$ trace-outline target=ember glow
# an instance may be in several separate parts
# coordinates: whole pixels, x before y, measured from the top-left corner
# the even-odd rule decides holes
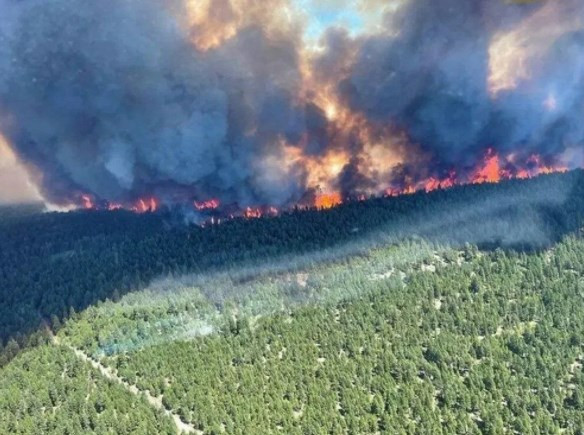
[[[489,148],[475,168],[467,172],[467,174],[460,176],[453,170],[443,178],[439,178],[431,177],[425,181],[403,187],[393,187],[386,190],[385,194],[389,196],[395,196],[414,193],[420,191],[431,192],[440,189],[447,189],[459,185],[472,184],[495,183],[506,180],[517,179],[526,179],[536,177],[540,175],[565,172],[569,170],[566,166],[560,165],[546,165],[542,160],[541,156],[534,154],[523,160],[517,159],[515,155],[511,155],[504,158],[500,157],[494,149]]]
[[[320,194],[316,196],[314,204],[315,208],[326,209],[331,208],[340,204],[343,202],[343,198],[339,192],[335,192],[331,193],[325,194]]]
[[[83,208],[90,210],[95,208],[95,204],[94,201],[90,195],[81,195],[82,205],[83,203]]]
[[[157,211],[158,207],[158,201],[154,198],[150,198],[146,199],[139,199],[131,209],[133,211],[138,213],[153,212]]]
[[[196,210],[201,211],[212,210],[216,210],[220,205],[220,201],[217,199],[210,199],[212,200],[202,201],[194,201],[194,206]]]
[[[511,175],[508,171],[501,169],[500,158],[493,149],[489,149],[484,159],[484,164],[478,167],[472,177],[472,183],[479,184],[488,182],[489,183],[497,183],[503,178],[511,178]]]
[[[138,213],[157,212],[160,208],[160,201],[153,197],[141,198],[132,202],[123,203],[109,202],[105,202],[97,199],[91,194],[87,193],[79,196],[82,209],[89,210],[106,210],[110,211],[123,210],[127,210]]]
[[[125,209],[145,213],[176,205],[206,216],[271,216],[298,205],[328,209],[350,199],[444,189],[467,183],[492,183],[513,178],[526,178],[581,166],[584,128],[581,118],[584,108],[584,2],[578,0],[505,1],[501,0],[361,0],[344,3],[312,0],[108,0],[78,3],[73,0],[0,0],[0,132],[17,160],[28,170],[47,204],[109,210]]]

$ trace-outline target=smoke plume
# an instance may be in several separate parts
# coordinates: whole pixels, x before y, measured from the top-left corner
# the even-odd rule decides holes
[[[579,0],[554,0],[527,2],[436,0],[362,1],[345,15],[360,23],[328,22],[287,0],[99,0],[0,0],[0,131],[21,161],[31,170],[45,199],[55,204],[133,204],[144,197],[171,204],[217,199],[217,203],[242,209],[252,206],[284,206],[300,203],[320,192],[340,192],[345,196],[411,189],[476,179],[477,166],[495,163],[484,158],[497,155],[496,181],[503,175],[536,174],[554,167],[580,166],[584,127],[580,119],[584,106],[584,4]],[[331,2],[330,9],[343,7]]]

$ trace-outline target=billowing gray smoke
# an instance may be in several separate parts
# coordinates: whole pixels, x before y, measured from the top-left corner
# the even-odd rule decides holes
[[[366,154],[365,137],[394,148],[396,141],[385,140],[382,135],[400,132],[416,147],[409,151],[401,145],[402,163],[393,173],[430,174],[445,168],[465,168],[474,165],[488,146],[503,152],[538,153],[549,159],[576,154],[584,139],[584,55],[584,3],[580,0],[551,0],[519,5],[496,0],[409,0],[394,11],[388,9],[383,28],[375,35],[351,37],[338,29],[331,29],[323,40],[323,50],[307,62],[300,32],[283,32],[276,37],[256,22],[239,27],[233,36],[209,50],[198,50],[192,42],[197,30],[182,18],[188,15],[183,0],[0,0],[0,129],[21,159],[37,174],[44,196],[56,203],[79,202],[80,195],[87,192],[99,200],[125,203],[150,195],[172,203],[217,198],[224,204],[281,206],[299,201],[307,192],[314,167],[332,149],[344,149],[347,155],[345,169],[334,172],[332,185],[346,191],[383,185],[389,172],[363,170],[377,157]],[[337,100],[353,113],[363,117],[370,134],[342,134],[345,124],[325,116],[326,108],[317,107],[314,91],[306,91],[305,65],[314,69],[311,78],[334,90]],[[313,159],[309,166],[304,159],[289,160],[290,147]],[[230,1],[213,2],[215,18]],[[429,161],[435,168],[411,168]]]
[[[584,125],[581,120],[584,109],[584,4],[581,0],[554,0],[510,3],[497,0],[413,0],[398,12],[387,17],[385,34],[361,39],[355,62],[350,74],[339,86],[340,92],[352,108],[379,122],[393,122],[405,131],[413,142],[420,144],[446,165],[458,167],[476,162],[477,155],[490,146],[502,151],[536,152],[548,157],[555,156],[569,147],[581,147],[584,139]]]
[[[142,195],[179,196],[178,200],[219,196],[227,202],[283,204],[298,199],[303,189],[303,173],[294,169],[284,172],[274,164],[281,150],[274,146],[281,135],[294,144],[306,128],[305,112],[293,101],[299,92],[298,56],[295,41],[268,41],[259,28],[247,28],[216,50],[206,53],[195,50],[188,38],[188,30],[178,19],[181,3],[156,0],[118,0],[80,1],[76,0],[22,1],[1,0],[0,9],[9,13],[2,21],[0,51],[0,111],[5,117],[1,130],[16,147],[19,155],[42,170],[44,194],[59,202],[83,192],[108,200],[121,201]]]

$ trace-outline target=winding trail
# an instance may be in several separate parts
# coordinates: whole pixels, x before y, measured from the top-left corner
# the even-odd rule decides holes
[[[203,432],[197,430],[190,424],[186,423],[175,413],[165,408],[162,401],[162,397],[156,397],[150,394],[149,390],[141,390],[135,385],[129,383],[124,380],[111,368],[104,365],[100,362],[93,359],[83,351],[67,344],[62,343],[59,337],[55,336],[51,329],[47,327],[53,344],[57,346],[63,346],[74,352],[78,359],[90,364],[93,368],[97,370],[106,378],[124,387],[127,391],[136,396],[145,397],[148,403],[156,409],[162,411],[166,415],[172,418],[175,424],[178,434],[188,433],[203,434]]]

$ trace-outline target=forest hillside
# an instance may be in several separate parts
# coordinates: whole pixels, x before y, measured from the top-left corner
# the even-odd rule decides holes
[[[123,212],[38,213],[35,209],[3,209],[0,221],[2,314],[2,367],[0,371],[0,433],[210,433],[579,433],[584,430],[584,319],[584,242],[580,234],[583,215],[584,172],[578,171],[504,183],[464,186],[437,192],[351,202],[329,210],[293,210],[278,217],[234,221],[202,227],[183,224],[171,211],[141,215]]]

